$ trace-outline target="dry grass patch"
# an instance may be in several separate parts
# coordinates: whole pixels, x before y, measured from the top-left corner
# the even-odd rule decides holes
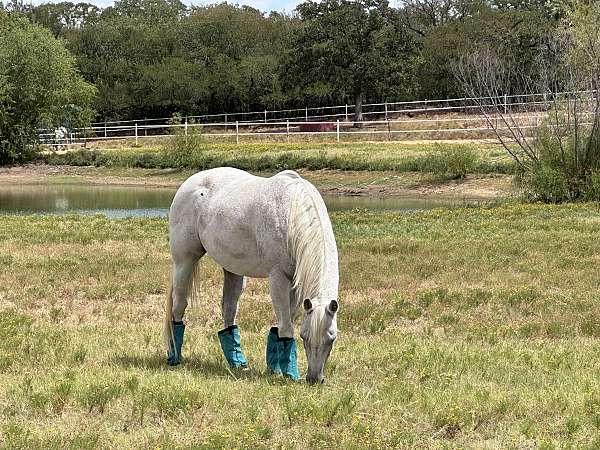
[[[327,370],[328,385],[317,387],[288,383],[265,374],[264,347],[272,316],[266,281],[252,279],[241,301],[239,320],[243,343],[252,369],[247,372],[229,372],[219,349],[221,270],[208,259],[203,264],[198,305],[189,311],[183,367],[168,370],[160,338],[163,298],[169,267],[166,220],[160,219],[108,220],[102,217],[0,217],[0,434],[6,448],[284,448],[322,448],[325,444],[346,448],[468,448],[597,446],[600,426],[600,300],[597,264],[600,251],[598,209],[595,205],[548,206],[511,204],[493,208],[442,209],[414,214],[373,214],[360,211],[333,214],[333,223],[341,254],[340,337]],[[300,367],[305,370],[304,354],[300,350]]]

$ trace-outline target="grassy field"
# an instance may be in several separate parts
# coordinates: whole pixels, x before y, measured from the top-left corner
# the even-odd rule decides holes
[[[241,373],[228,372],[219,348],[221,271],[208,259],[203,265],[198,305],[189,311],[183,366],[169,371],[159,339],[169,263],[165,219],[108,220],[102,217],[36,217],[0,216],[0,435],[4,448],[378,448],[501,448],[600,447],[600,314],[598,265],[600,258],[600,223],[598,205],[553,206],[510,204],[492,208],[445,209],[409,214],[335,213],[332,217],[340,251],[341,286],[338,341],[327,370],[328,385],[315,387],[289,383],[265,374],[264,349],[272,314],[265,281],[251,280],[240,304],[239,325],[252,370]],[[306,368],[302,349],[299,364]]]
[[[87,165],[118,167],[201,169],[223,166],[229,166],[252,171],[277,171],[285,169],[375,171],[420,172],[438,172],[442,175],[454,176],[457,169],[464,169],[469,173],[513,173],[514,165],[504,149],[495,144],[416,143],[411,144],[391,143],[323,144],[216,144],[190,138],[188,142],[182,137],[177,137],[161,146],[134,148],[101,148],[46,155],[45,160],[51,164]]]

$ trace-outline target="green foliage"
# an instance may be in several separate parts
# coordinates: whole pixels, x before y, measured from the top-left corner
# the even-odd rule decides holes
[[[101,12],[100,8],[90,3],[74,3],[65,1],[57,3],[45,3],[30,9],[27,14],[31,21],[40,25],[50,30],[54,36],[66,36],[71,32],[83,25],[97,20]]]
[[[115,399],[121,395],[122,387],[120,384],[109,382],[94,382],[82,390],[80,394],[80,403],[90,412],[96,410],[99,414],[103,414],[108,404],[114,399]]]
[[[546,34],[555,30],[557,17],[564,16],[567,5],[559,0],[492,0],[404,1],[392,8],[386,0],[303,2],[297,6],[295,14],[263,13],[253,8],[224,3],[198,7],[187,7],[178,0],[122,0],[102,10],[90,4],[65,2],[28,7],[15,1],[13,8],[24,10],[33,22],[42,25],[66,40],[67,46],[76,56],[80,72],[99,89],[96,104],[100,119],[168,117],[176,111],[187,115],[351,103],[357,101],[402,100],[460,95],[450,67],[453,60],[469,49],[491,43],[514,57],[518,66],[529,68],[535,52],[544,45]],[[523,87],[514,82],[513,91]]]
[[[177,112],[187,115],[263,108],[271,105],[272,100],[281,97],[275,76],[279,57],[291,28],[291,19],[277,14],[265,17],[256,9],[225,4],[188,8],[178,1],[148,0],[117,2],[114,7],[105,9],[97,20],[92,21],[68,34],[68,46],[78,57],[79,66],[85,78],[95,83],[99,91],[96,106],[100,117],[115,119],[130,117],[165,117]]]
[[[422,171],[431,172],[444,178],[449,179],[462,179],[468,174],[474,172],[477,166],[477,156],[473,150],[466,146],[454,146],[447,148],[438,146],[435,150],[428,152],[425,156],[415,159],[415,170]]]
[[[49,32],[41,27],[32,25],[24,18],[14,13],[6,13],[0,9],[0,165],[24,161],[31,157],[34,150],[37,128],[63,125],[77,127],[88,123],[93,113],[89,107],[95,89],[81,78],[76,69],[74,59],[64,47],[62,43],[54,38]]]
[[[552,203],[558,203],[566,201],[587,200],[600,201],[600,143],[594,134],[594,130],[589,127],[570,124],[562,125],[569,135],[557,139],[555,129],[551,129],[547,123],[538,128],[538,135],[533,144],[537,152],[537,159],[527,166],[521,166],[517,172],[517,182],[530,200]]]
[[[322,104],[345,100],[361,104],[364,97],[379,98],[389,95],[396,97],[409,95],[412,84],[404,82],[411,76],[410,72],[415,54],[415,41],[396,10],[390,8],[387,0],[363,0],[359,1],[328,0],[321,2],[306,1],[297,7],[302,24],[295,34],[283,68],[285,84],[296,96],[314,99]],[[355,120],[362,120],[361,111],[357,110]]]
[[[421,155],[412,155],[399,149],[392,155],[383,148],[366,145],[339,149],[334,146],[293,145],[276,147],[265,145],[216,145],[203,142],[202,135],[191,134],[187,137],[179,134],[173,137],[165,147],[157,150],[134,149],[114,151],[82,150],[59,154],[48,155],[45,160],[50,164],[63,164],[79,166],[133,167],[144,168],[169,168],[203,170],[217,167],[226,166],[253,171],[271,171],[307,169],[311,170],[330,169],[362,171],[430,172],[442,179],[460,179],[471,173],[511,173],[514,165],[510,162],[493,163],[480,160],[475,150],[463,145],[447,145],[435,147],[427,146]]]
[[[541,50],[546,48],[549,34],[553,32],[557,24],[538,10],[480,8],[477,14],[468,15],[460,20],[451,20],[430,29],[423,40],[420,64],[417,70],[419,74],[419,95],[425,98],[451,98],[465,95],[454,74],[453,65],[465,55],[471,53],[476,49],[491,44],[499,56],[511,59],[512,64],[520,70],[529,73],[537,70],[534,63]],[[522,93],[526,87],[515,78],[507,81],[506,92]]]

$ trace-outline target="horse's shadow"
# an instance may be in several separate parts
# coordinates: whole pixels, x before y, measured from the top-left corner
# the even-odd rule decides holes
[[[167,366],[166,359],[163,355],[156,354],[152,354],[144,356],[129,354],[123,354],[113,358],[113,362],[124,368],[134,368],[157,372],[162,371],[176,370],[179,368],[184,368],[207,376],[216,377],[229,377],[235,379],[257,379],[265,377],[266,374],[251,366],[247,369],[230,369],[224,363],[211,359],[202,359],[195,356],[186,357],[179,366],[173,367]]]

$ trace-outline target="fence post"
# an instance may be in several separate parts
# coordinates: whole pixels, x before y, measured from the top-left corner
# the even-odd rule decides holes
[[[289,120],[290,119],[286,120],[286,126],[287,142],[289,145],[290,141],[290,131]]]
[[[107,138],[107,123],[105,120],[104,125],[104,137]]]
[[[305,121],[308,121],[308,109],[309,108],[305,107]]]
[[[184,133],[187,138],[188,134],[188,120],[186,116],[185,120],[184,125],[185,123],[184,128]]]
[[[224,115],[224,120],[226,124],[228,121],[228,115],[226,112]]]
[[[145,118],[144,121],[144,127],[145,125],[144,132],[144,136],[147,136],[147,118]]]
[[[337,139],[338,144],[340,141],[340,122],[338,118],[337,121],[337,133],[336,131]]]
[[[347,123],[348,119],[348,106],[349,105],[345,104],[345,120]]]
[[[265,110],[264,113],[264,121],[266,124],[267,120],[267,110]]]
[[[388,105],[386,100],[384,104],[385,112],[385,119],[388,120]]]
[[[504,113],[507,114],[507,94],[504,94]]]
[[[236,121],[236,144],[239,144],[239,121]]]
[[[135,143],[137,147],[138,144],[138,124],[136,120],[135,125]]]

